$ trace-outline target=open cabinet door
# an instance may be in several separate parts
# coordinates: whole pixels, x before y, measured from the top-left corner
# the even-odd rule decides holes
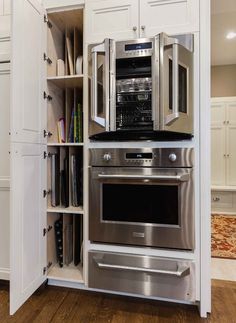
[[[43,98],[43,92],[45,88],[46,63],[43,59],[46,45],[46,25],[44,21],[44,12],[38,0],[18,0],[12,2],[13,6],[12,19],[12,73],[11,96],[11,197],[10,201],[11,217],[11,223],[10,270],[10,314],[14,313],[46,279],[44,269],[46,262],[46,238],[44,230],[46,226],[46,200],[43,195],[43,191],[46,187],[46,161],[43,156],[46,149],[44,134],[46,115],[46,104]]]

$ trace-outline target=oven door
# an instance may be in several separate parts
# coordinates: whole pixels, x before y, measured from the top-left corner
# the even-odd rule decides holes
[[[90,167],[90,203],[89,236],[90,240],[96,242],[152,246],[153,247],[160,247],[190,250],[194,248],[194,215],[193,170],[190,168],[166,169],[138,168],[111,168]]]
[[[183,133],[193,134],[193,35],[182,35],[170,37],[163,33],[161,33],[155,37],[155,46],[153,68],[153,77],[157,80],[154,84],[155,89],[153,102],[154,130],[164,130]]]
[[[115,41],[111,39],[105,39],[101,44],[89,45],[88,50],[88,62],[89,86],[91,93],[90,98],[91,102],[89,102],[90,106],[89,134],[90,136],[106,131],[114,131],[116,126],[115,121]]]

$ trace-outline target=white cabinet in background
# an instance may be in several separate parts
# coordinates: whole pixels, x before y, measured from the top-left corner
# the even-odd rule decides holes
[[[211,126],[211,145],[212,185],[215,186],[236,186],[236,147],[235,143],[236,133],[236,98],[223,98],[219,99],[213,99],[211,107],[211,119],[212,117]]]
[[[236,210],[236,97],[230,97],[228,98],[213,98],[211,106],[211,173],[212,195],[212,199],[211,203],[212,213],[222,213],[235,214]]]
[[[116,40],[121,40],[145,37],[151,37],[161,32],[165,32],[169,34],[178,34],[199,31],[199,0],[112,0],[88,0],[86,3],[86,40],[89,42],[99,42],[106,38],[112,38]]]

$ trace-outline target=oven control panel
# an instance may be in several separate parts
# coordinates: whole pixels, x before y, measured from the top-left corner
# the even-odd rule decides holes
[[[101,166],[126,167],[193,167],[194,156],[194,152],[193,148],[145,148],[141,149],[131,148],[128,149],[124,148],[112,148],[108,149],[102,148],[91,148],[90,151],[90,165],[97,167]]]

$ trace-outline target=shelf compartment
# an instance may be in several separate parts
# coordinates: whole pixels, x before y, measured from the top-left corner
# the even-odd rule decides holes
[[[83,276],[83,269],[81,265],[78,265],[77,267],[72,264],[68,265],[70,266],[65,266],[61,268],[60,268],[58,264],[55,264],[51,269],[50,267],[49,272],[47,276],[48,279],[54,279],[64,281],[69,281],[79,283],[84,283]]]
[[[71,206],[67,208],[62,207],[58,206],[59,207],[48,207],[47,210],[48,213],[57,213],[74,214],[84,214],[84,211],[82,207],[75,207]]]
[[[83,85],[83,74],[79,74],[81,75],[74,75],[49,77],[47,79],[48,82],[52,83],[58,87],[62,89],[71,88],[77,88],[82,89]]]

